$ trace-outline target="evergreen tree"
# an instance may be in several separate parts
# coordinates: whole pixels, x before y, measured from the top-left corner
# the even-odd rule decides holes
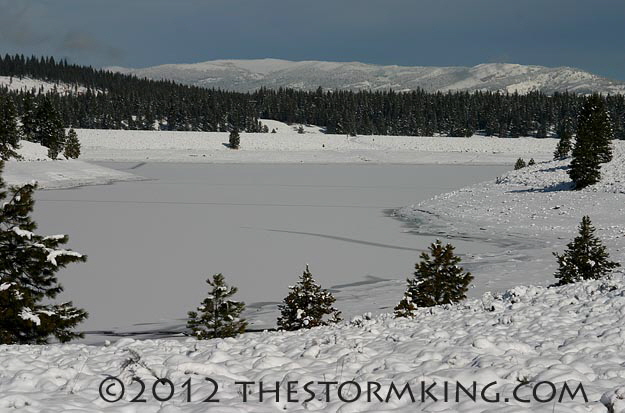
[[[7,160],[11,158],[19,158],[19,154],[16,152],[19,148],[20,132],[17,121],[17,113],[14,104],[10,98],[2,98],[0,95],[0,160]]]
[[[598,279],[611,272],[612,269],[620,266],[620,264],[609,260],[609,255],[606,248],[595,235],[595,229],[592,225],[589,216],[584,216],[580,224],[578,236],[571,242],[567,244],[567,248],[562,255],[554,253],[560,266],[554,276],[559,280],[557,285],[562,285],[585,280]]]
[[[536,164],[535,160],[532,157],[527,164],[527,166],[532,166]]]
[[[74,129],[73,128],[68,131],[67,138],[65,143],[64,152],[64,156],[68,159],[77,159],[80,155],[81,147],[80,142]]]
[[[570,123],[570,119],[564,121],[564,123],[561,127],[559,134],[559,140],[554,153],[554,160],[562,160],[568,157],[572,147],[572,129]]]
[[[222,274],[215,274],[212,279],[205,280],[211,288],[208,295],[197,309],[188,313],[189,318],[187,323],[187,327],[192,330],[195,337],[202,340],[206,339],[232,337],[240,334],[244,332],[247,326],[247,322],[239,317],[245,308],[245,303],[230,300],[229,298],[237,292],[237,288],[228,286]]]
[[[517,170],[524,168],[527,166],[525,161],[521,158],[518,158],[514,166],[514,169]]]
[[[52,300],[64,290],[57,280],[55,273],[72,262],[84,262],[86,257],[74,251],[62,249],[61,246],[67,242],[67,236],[42,236],[35,234],[36,224],[30,216],[33,210],[34,203],[33,194],[36,188],[36,184],[24,186],[7,190],[1,177],[2,163],[0,163],[0,232],[0,344],[46,344],[52,335],[61,342],[65,342],[82,337],[81,333],[74,332],[73,328],[87,317],[86,312],[73,306],[71,302],[53,304]]]
[[[61,119],[50,98],[46,97],[38,107],[35,116],[35,127],[33,133],[33,141],[39,143],[45,147],[49,148],[48,155],[51,159],[56,159],[59,154],[63,151],[65,140],[65,133]]]
[[[305,270],[296,285],[290,287],[290,292],[279,307],[281,314],[277,321],[279,328],[290,331],[306,328],[307,329],[319,326],[329,325],[327,323],[335,323],[341,320],[341,313],[333,307],[335,300],[332,294],[316,283],[312,276],[307,265]]]
[[[591,145],[599,159],[600,163],[606,163],[612,161],[612,147],[611,142],[613,138],[613,125],[609,114],[606,109],[605,102],[598,94],[587,98],[587,99],[580,113],[578,123],[578,132],[577,130],[578,139],[587,140],[593,143]]]
[[[569,175],[575,184],[575,189],[581,189],[598,182],[601,176],[600,171],[600,163],[609,162],[612,158],[612,151],[611,147],[612,131],[611,122],[602,99],[597,95],[593,95],[586,100],[579,117],[578,124],[577,138],[572,153],[572,160]]]
[[[34,140],[34,132],[36,127],[35,114],[35,109],[31,95],[27,94],[23,99],[22,105],[23,105],[21,121],[22,125],[22,132],[25,139],[30,141]]]
[[[235,129],[230,132],[229,139],[229,144],[231,149],[239,149],[240,143],[240,136],[237,130]]]
[[[395,308],[395,317],[410,317],[414,315],[414,311],[419,307],[429,307],[437,305],[456,303],[466,298],[466,293],[473,277],[469,272],[464,272],[463,268],[458,265],[462,260],[454,254],[454,247],[450,244],[444,246],[439,239],[429,247],[430,254],[423,252],[420,257],[421,261],[415,265],[414,277],[407,280],[408,286],[403,298]]]

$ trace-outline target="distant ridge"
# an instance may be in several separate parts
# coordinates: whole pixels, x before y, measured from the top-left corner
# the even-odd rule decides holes
[[[246,92],[255,90],[261,87],[273,88],[286,87],[301,90],[313,90],[320,86],[325,89],[368,90],[383,90],[392,89],[399,91],[422,89],[430,92],[441,91],[472,91],[481,90],[526,93],[533,91],[540,91],[548,94],[567,91],[585,94],[596,92],[607,94],[625,94],[625,83],[612,80],[578,69],[567,67],[552,68],[539,66],[497,63],[482,64],[472,67],[414,67],[373,65],[355,62],[293,61],[274,59],[258,59],[254,60],[217,60],[191,64],[169,64],[139,69],[111,67],[105,69],[153,79],[165,79],[196,86]]]

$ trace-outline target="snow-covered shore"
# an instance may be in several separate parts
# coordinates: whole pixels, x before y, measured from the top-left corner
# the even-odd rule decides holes
[[[513,165],[518,157],[533,158],[538,161],[551,159],[557,141],[553,139],[520,138],[516,139],[476,136],[469,138],[385,136],[352,136],[323,134],[319,127],[307,126],[303,135],[296,132],[298,125],[288,125],[277,121],[263,120],[270,130],[276,129],[276,133],[242,133],[240,150],[232,150],[227,146],[229,133],[205,132],[129,131],[117,130],[77,130],[83,149],[82,159],[96,161],[235,163],[386,163],[409,164],[508,164]]]
[[[22,157],[20,161],[12,160],[5,163],[3,178],[9,185],[21,185],[36,181],[41,189],[52,189],[69,188],[86,185],[108,184],[113,182],[139,180],[144,178],[133,174],[89,163],[82,160],[69,159],[52,160],[47,157],[47,148],[28,141],[21,141],[19,153]]]
[[[453,239],[471,237],[490,240],[502,247],[499,253],[477,255],[465,258],[468,265],[485,282],[475,281],[482,286],[478,293],[506,288],[512,278],[517,284],[551,284],[556,264],[551,252],[561,251],[577,232],[576,228],[584,215],[589,215],[597,230],[597,234],[607,245],[613,258],[620,262],[625,262],[625,148],[620,141],[614,141],[614,160],[602,166],[602,181],[582,191],[570,191],[572,185],[567,173],[569,160],[543,163],[511,172],[491,181],[437,196],[429,200],[398,210],[395,215],[410,222],[418,223],[416,231]]]
[[[556,288],[519,287],[498,295],[488,295],[456,306],[422,309],[414,320],[397,319],[384,315],[372,319],[358,318],[338,326],[318,328],[309,331],[249,333],[235,339],[197,340],[121,340],[109,346],[61,345],[35,346],[0,346],[1,385],[0,410],[32,413],[51,412],[273,412],[277,411],[364,412],[592,412],[625,411],[624,393],[625,337],[625,276],[621,273],[610,280],[588,282]],[[454,402],[455,390],[450,390],[450,402],[443,402],[445,381],[470,387],[475,380],[479,394],[486,385],[495,382],[486,392],[486,398],[500,397],[499,402],[489,402],[478,395],[476,402],[461,392],[459,403]],[[118,377],[127,389],[120,401],[108,403],[98,393],[101,383],[110,376]],[[368,402],[367,385],[373,382],[381,384],[379,395],[385,399],[392,382],[400,391],[408,383],[416,400],[412,402],[407,392],[401,399],[393,392],[388,402],[381,402],[374,396]],[[151,391],[157,378],[170,380],[176,394],[170,401],[158,402]],[[265,393],[265,402],[259,402],[259,382],[268,388],[280,387],[280,402],[275,402],[273,393]],[[133,376],[146,383],[145,403],[130,403],[140,390],[140,383],[130,383]],[[115,381],[109,378],[103,388],[103,396],[116,401],[121,387],[107,387]],[[219,384],[218,403],[201,403],[214,389],[206,376]],[[339,401],[337,384],[329,385],[327,394],[322,381],[345,383],[340,391],[344,399],[357,399],[352,404]],[[588,402],[579,391],[573,399],[565,391],[562,403],[558,402],[566,383],[573,392],[581,383]],[[287,402],[287,389],[291,381],[300,381],[295,385],[297,402]],[[436,382],[430,393],[439,401],[427,397],[421,402],[421,382],[427,387]],[[166,398],[169,392],[169,383],[156,386],[159,397]],[[237,381],[250,381],[246,403]],[[192,383],[191,402],[187,402],[184,384],[190,378]],[[303,385],[314,382],[309,388],[316,396],[311,400]],[[556,392],[555,400],[551,399],[552,388],[545,381],[552,382]],[[549,402],[521,402],[536,397]],[[358,398],[357,385],[363,393]],[[520,386],[515,399],[514,389]]]

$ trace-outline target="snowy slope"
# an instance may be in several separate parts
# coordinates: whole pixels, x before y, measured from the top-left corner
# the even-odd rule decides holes
[[[602,166],[602,179],[599,183],[581,191],[570,191],[572,184],[567,173],[569,161],[550,161],[509,173],[495,180],[438,196],[432,199],[398,210],[395,215],[415,224],[417,233],[429,233],[450,239],[459,238],[464,240],[476,238],[487,240],[500,250],[487,254],[476,253],[465,258],[466,265],[482,278],[479,282],[481,291],[502,289],[516,279],[518,283],[549,284],[557,264],[551,252],[562,251],[577,232],[576,228],[584,215],[589,215],[597,230],[598,236],[605,242],[616,261],[625,262],[625,148],[620,141],[614,141],[614,160]]]
[[[395,90],[414,90],[419,88],[429,91],[466,90],[470,91],[484,90],[526,93],[533,90],[539,90],[548,93],[567,90],[582,93],[598,92],[607,93],[625,93],[625,83],[613,81],[581,70],[567,67],[551,68],[546,67],[496,63],[478,65],[474,67],[421,67],[381,66],[354,62],[292,61],[273,59],[252,60],[219,60],[190,64],[171,64],[139,69],[112,67],[106,69],[153,79],[165,79],[204,87],[243,91],[251,91],[264,86],[270,88],[287,87],[306,90],[313,90],[320,86],[327,89],[344,89],[359,90],[363,89],[382,90],[391,88]]]
[[[558,288],[518,287],[498,295],[489,294],[461,305],[421,310],[414,320],[396,319],[386,315],[372,318],[359,318],[335,327],[324,327],[302,332],[248,333],[234,339],[199,341],[193,339],[136,341],[125,338],[110,346],[96,347],[82,345],[0,346],[0,410],[30,413],[51,412],[218,412],[222,413],[249,412],[420,412],[591,412],[625,412],[624,387],[625,343],[625,278],[621,273],[611,280],[587,282]],[[468,388],[474,380],[479,393],[487,384],[495,382],[485,394],[492,399],[499,393],[500,402],[490,403],[479,397],[475,402],[460,392],[460,402],[456,404],[454,390],[450,390],[451,402],[443,402],[445,381],[454,385],[457,380]],[[109,376],[116,376],[127,389],[120,401],[107,403],[98,394],[99,385]],[[557,392],[556,401],[522,403],[513,397],[513,390],[523,382],[517,393],[518,399],[530,399],[537,383],[551,381]],[[407,393],[401,400],[392,392],[388,402],[367,399],[368,382],[380,383],[379,395],[385,398],[392,383],[400,389],[409,384],[416,399],[412,403]],[[158,402],[150,391],[157,378],[169,379],[176,395],[170,401]],[[573,400],[565,393],[562,403],[556,402],[566,383],[573,391],[581,382],[588,401],[579,392]],[[273,400],[274,395],[266,393],[264,402],[259,401],[259,381],[267,388],[280,387],[280,402]],[[146,383],[145,403],[130,403],[139,392],[141,385],[130,381],[136,376]],[[219,384],[218,403],[201,403],[213,390],[206,376]],[[327,395],[320,381],[334,381],[340,384],[342,397],[357,400],[346,404],[338,399],[338,385],[329,385]],[[421,400],[421,383],[429,386],[438,383],[430,393],[440,401]],[[537,387],[536,396],[548,401],[551,389],[544,384]],[[237,381],[256,382],[249,389],[246,403]],[[289,381],[298,381],[292,398],[299,401],[287,402],[287,386]],[[192,383],[191,402],[187,402],[183,385],[190,378]],[[115,401],[122,387],[108,387],[108,397]],[[156,387],[158,394],[166,398],[169,388],[167,384]],[[312,400],[302,386],[312,381],[308,388],[316,395]],[[358,398],[357,385],[363,390]]]
[[[25,77],[21,78],[17,77],[4,76],[0,76],[0,89],[5,87],[13,91],[26,91],[26,92],[35,90],[36,92],[43,91],[43,93],[54,92],[62,94],[81,93],[86,92],[86,87],[59,82],[55,83],[42,80]]]

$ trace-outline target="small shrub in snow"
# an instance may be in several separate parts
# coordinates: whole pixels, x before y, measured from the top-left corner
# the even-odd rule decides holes
[[[417,307],[429,307],[444,304],[456,303],[466,298],[466,294],[469,285],[473,279],[472,275],[459,266],[461,259],[454,254],[454,247],[450,244],[444,246],[439,239],[429,247],[430,253],[422,252],[421,261],[415,265],[414,277],[407,280],[408,286],[403,298],[395,308],[395,317],[412,317]]]
[[[562,285],[585,280],[598,279],[609,273],[615,268],[621,265],[609,260],[609,255],[606,248],[594,234],[595,230],[588,216],[584,216],[579,227],[579,235],[571,242],[567,246],[567,250],[561,255],[554,253],[560,266],[554,276],[558,279],[557,285]]]
[[[579,116],[576,142],[572,152],[572,158],[569,176],[575,183],[575,189],[581,189],[599,182],[601,176],[600,171],[601,163],[611,162],[612,156],[611,139],[613,138],[612,123],[602,98],[596,94],[586,100]]]
[[[247,326],[247,322],[239,317],[245,308],[245,303],[230,300],[229,298],[237,292],[237,288],[228,286],[222,274],[215,274],[212,279],[205,280],[211,288],[208,295],[197,309],[188,313],[189,318],[187,323],[187,327],[192,330],[195,337],[199,339],[206,339],[232,337],[240,334],[244,332]]]
[[[64,150],[64,156],[68,159],[75,159],[80,156],[81,146],[76,133],[74,129],[70,129],[68,132]]]
[[[240,136],[238,131],[233,129],[230,133],[229,138],[229,144],[231,149],[239,149],[240,143]]]
[[[527,166],[532,166],[536,164],[535,160],[532,158],[531,158],[528,163]]]
[[[300,125],[297,130],[298,135],[299,134],[303,134],[305,133],[305,129],[304,129],[303,125]]]
[[[56,304],[50,303],[63,290],[54,273],[71,263],[85,261],[86,257],[74,251],[61,249],[61,246],[67,242],[67,236],[42,236],[35,234],[36,224],[30,216],[33,210],[34,202],[33,195],[37,184],[30,184],[7,191],[0,176],[0,344],[45,344],[52,335],[63,343],[83,336],[71,330],[88,316],[86,312],[73,306],[71,302]],[[3,166],[0,161],[0,174]]]
[[[525,161],[521,158],[518,158],[514,166],[514,169],[517,170],[521,169],[527,166]]]
[[[279,307],[281,314],[277,321],[279,327],[284,330],[291,331],[326,325],[330,323],[335,323],[341,320],[341,313],[333,307],[334,302],[336,301],[332,294],[316,283],[311,274],[307,265],[305,270],[295,286],[290,287],[290,292]]]
[[[0,160],[7,160],[11,158],[19,158],[17,151],[19,148],[19,143],[21,132],[17,122],[17,112],[12,100],[8,97],[4,98],[0,97]]]

